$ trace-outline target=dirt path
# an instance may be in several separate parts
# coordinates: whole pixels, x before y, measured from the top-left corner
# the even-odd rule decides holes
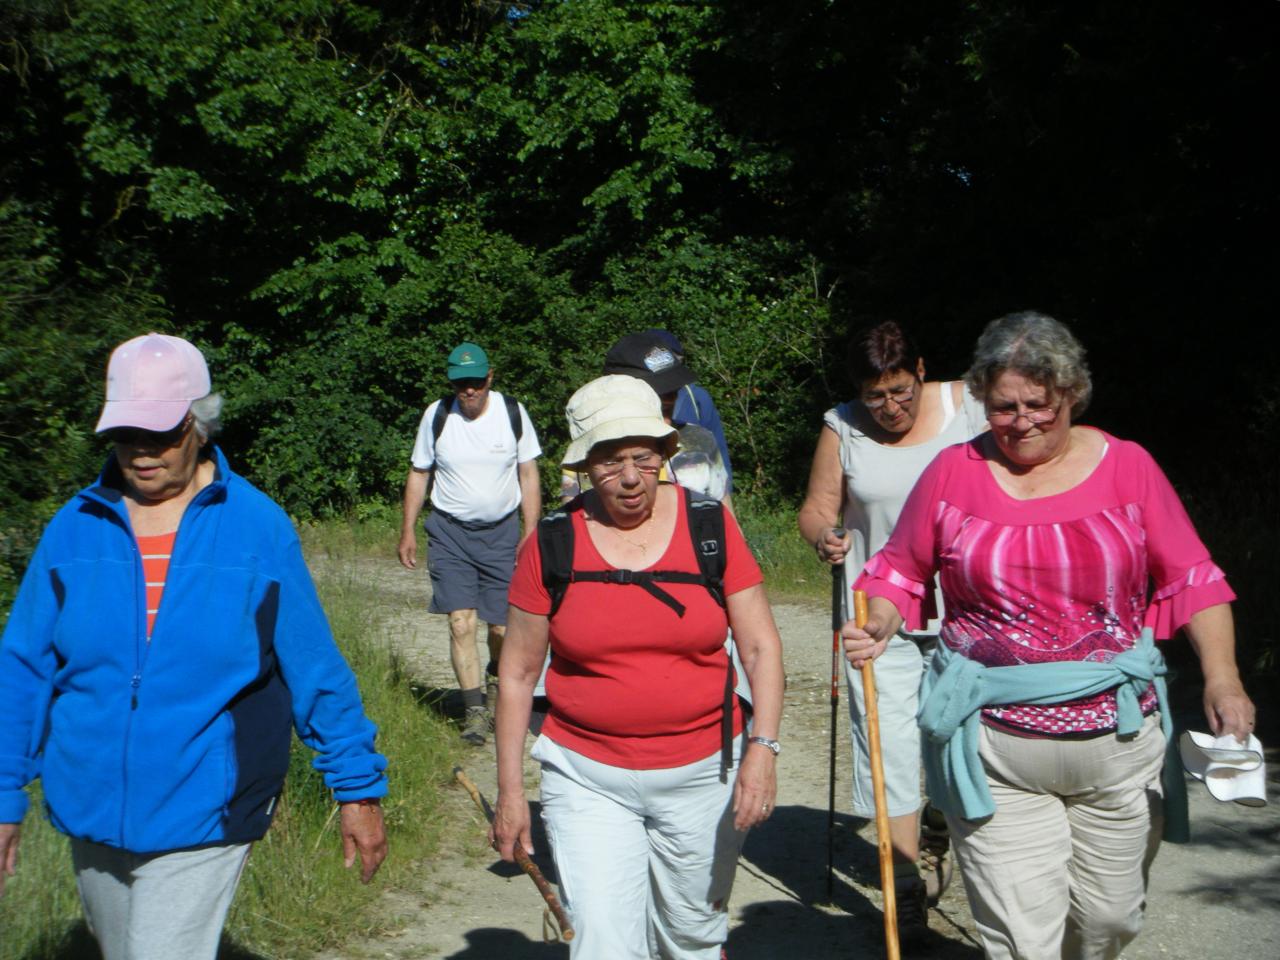
[[[773,609],[783,637],[788,678],[777,812],[745,844],[733,893],[728,954],[735,960],[812,960],[883,955],[874,825],[851,817],[847,723],[842,711],[838,753],[835,905],[824,905],[829,741],[829,615],[817,605],[778,604]],[[1145,931],[1123,955],[1129,960],[1206,960],[1217,957],[1256,960],[1280,956],[1280,806],[1252,809],[1215,803],[1200,786],[1191,786],[1194,843],[1162,848],[1153,872]],[[387,894],[387,909],[403,919],[403,930],[392,938],[353,944],[325,958],[443,958],[450,960],[559,960],[568,956],[566,945],[544,943],[541,902],[528,879],[485,847],[480,819],[461,789],[450,800],[461,823],[469,824],[438,858],[426,866],[421,894]],[[412,675],[427,688],[451,689],[455,684],[448,661],[445,619],[425,615],[427,579],[423,572],[406,572],[392,562],[366,562],[357,573],[383,596],[386,637],[405,654]],[[933,942],[913,956],[958,960],[981,958],[958,872],[956,882],[929,916]],[[492,744],[472,751],[467,771],[491,800],[496,788]],[[535,836],[540,866],[554,877],[544,838]],[[536,798],[537,765],[525,764],[531,797]],[[1280,779],[1280,757],[1272,757],[1272,790]]]

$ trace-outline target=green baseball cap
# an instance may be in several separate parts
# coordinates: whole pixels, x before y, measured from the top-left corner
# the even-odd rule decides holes
[[[488,375],[490,367],[487,355],[482,348],[472,342],[462,342],[447,357],[447,376],[450,381],[471,378],[482,378]]]

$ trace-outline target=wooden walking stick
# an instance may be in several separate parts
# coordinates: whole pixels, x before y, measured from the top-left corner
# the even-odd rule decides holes
[[[540,870],[529,858],[521,847],[517,844],[513,849],[515,863],[530,877],[545,902],[548,910],[553,914],[560,931],[561,937],[566,943],[574,938],[574,930],[556,895]],[[458,765],[453,770],[456,779],[466,789],[489,823],[493,824],[494,816],[492,808],[476,786]]]
[[[842,562],[832,567],[832,640],[830,697],[831,717],[829,765],[829,804],[827,824],[827,853],[826,898],[828,903],[833,902],[833,884],[834,868],[833,864],[836,754],[839,693],[839,682],[841,655],[840,630],[843,624],[844,566]]]
[[[887,960],[900,960],[896,908],[896,896],[892,850],[890,840],[882,754],[880,740],[877,695],[875,682],[873,660],[866,660],[861,669],[864,695],[868,742],[877,828],[879,861],[884,908],[884,923]],[[863,627],[868,619],[868,603],[865,591],[854,591],[854,617],[856,626]]]

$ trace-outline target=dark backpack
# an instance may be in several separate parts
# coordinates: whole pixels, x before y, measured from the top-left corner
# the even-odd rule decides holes
[[[699,584],[705,587],[720,607],[727,608],[723,588],[725,566],[725,528],[724,509],[721,501],[686,490],[684,495],[686,521],[699,569],[697,574],[683,571],[610,569],[606,570],[573,570],[575,534],[571,514],[583,507],[581,495],[563,508],[548,515],[539,522],[537,533],[542,566],[542,583],[552,598],[548,619],[555,617],[571,584],[575,582],[603,582],[638,586],[683,618],[686,607],[659,585],[665,583]],[[728,657],[721,728],[721,755],[726,769],[732,766],[732,713],[734,693],[734,670],[732,657]]]
[[[440,398],[432,423],[432,436],[433,452],[445,427],[455,396],[452,392]],[[518,402],[507,394],[502,394],[511,427],[516,442],[518,458],[518,445],[523,435],[523,420],[521,416]],[[429,478],[424,500],[429,503],[437,471],[433,468]]]

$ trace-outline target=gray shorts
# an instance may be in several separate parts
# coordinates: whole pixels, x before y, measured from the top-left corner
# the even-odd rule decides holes
[[[457,610],[476,609],[480,619],[491,625],[505,625],[508,601],[508,588],[514,569],[520,526],[519,516],[515,511],[492,526],[457,520],[437,510],[430,513],[423,524],[429,539],[427,557],[433,593],[429,610],[433,613],[449,613]]]

